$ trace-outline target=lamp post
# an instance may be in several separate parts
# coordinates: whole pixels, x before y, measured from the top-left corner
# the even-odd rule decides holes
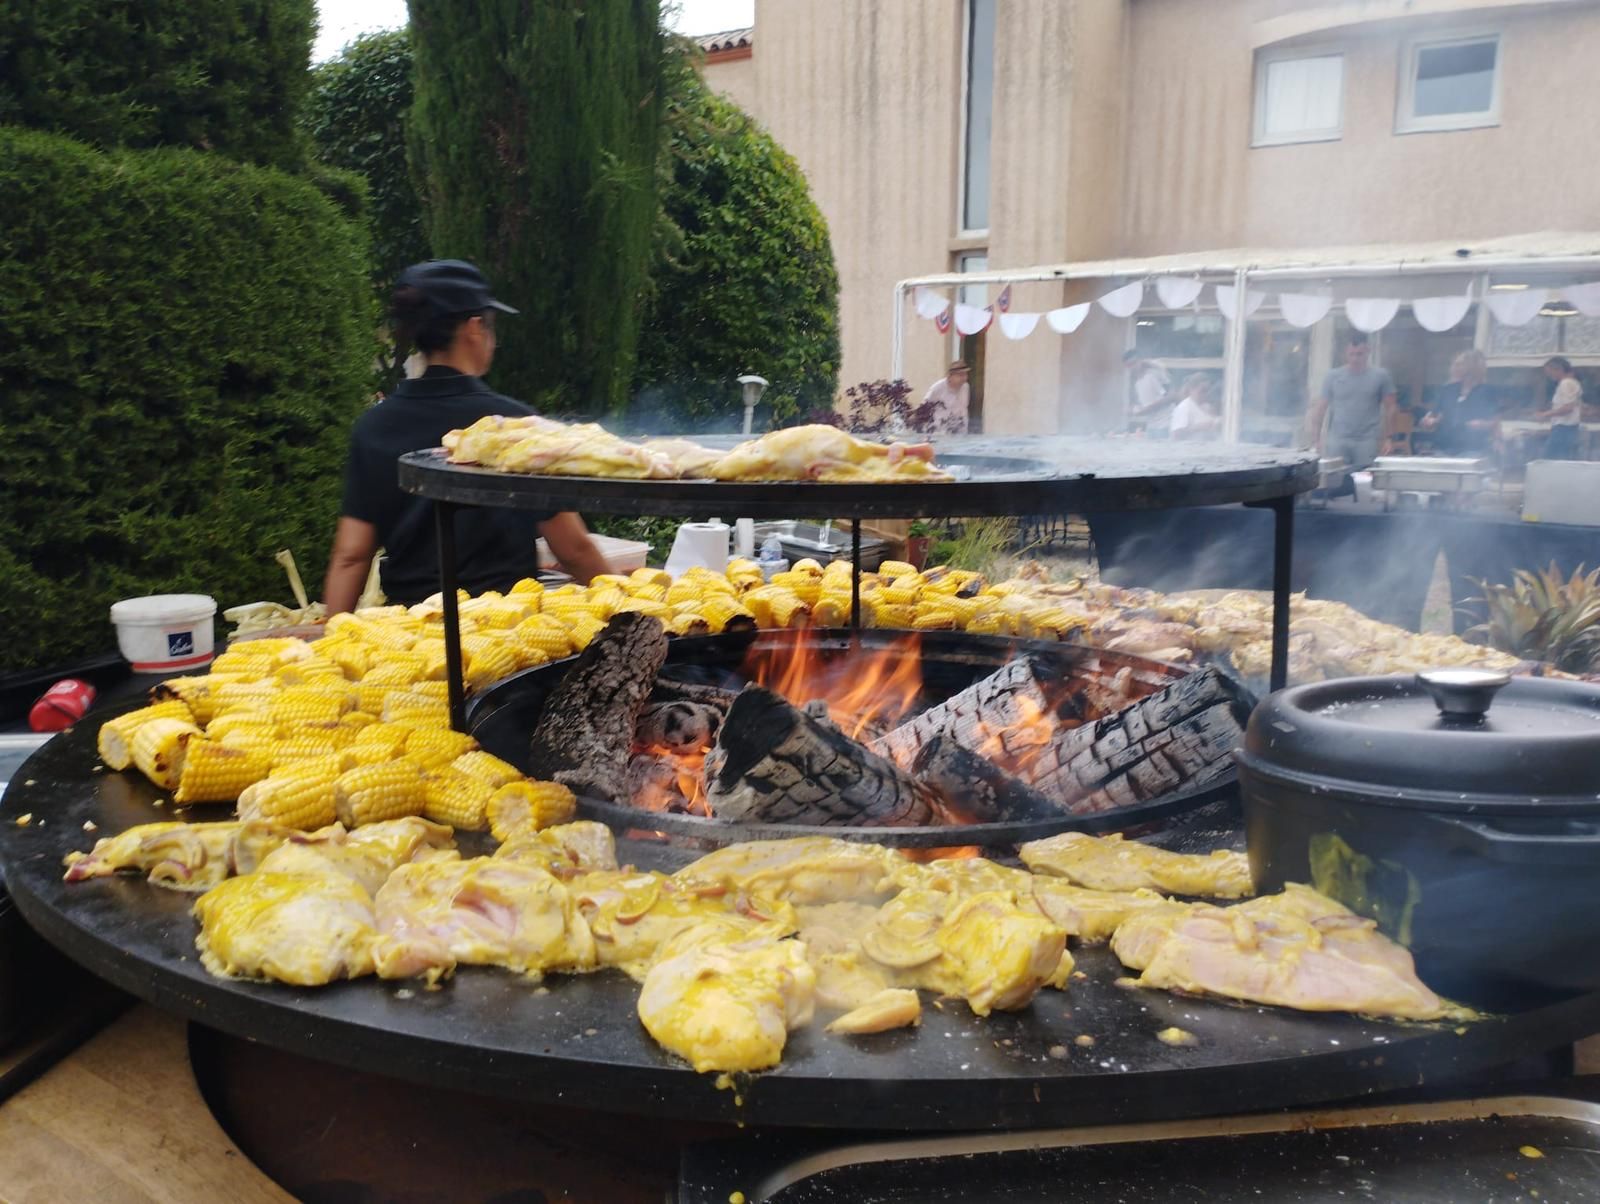
[[[753,420],[754,410],[769,382],[759,375],[747,374],[736,378],[742,389],[742,397],[744,409],[743,433],[747,436],[753,434]]]

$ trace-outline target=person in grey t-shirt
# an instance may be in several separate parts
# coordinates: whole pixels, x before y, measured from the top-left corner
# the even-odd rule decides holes
[[[1397,391],[1389,372],[1370,365],[1370,348],[1366,334],[1354,332],[1345,349],[1345,364],[1329,372],[1308,417],[1309,432],[1323,456],[1343,458],[1351,471],[1368,468],[1379,454],[1385,429],[1392,429],[1396,411]],[[1323,422],[1332,413],[1324,436]]]

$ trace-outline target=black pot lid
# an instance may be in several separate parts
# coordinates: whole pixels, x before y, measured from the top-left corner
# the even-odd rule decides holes
[[[1378,795],[1451,810],[1474,811],[1503,807],[1600,810],[1600,688],[1576,681],[1510,676],[1476,669],[1453,669],[1408,676],[1356,677],[1298,686],[1272,694],[1255,709],[1248,723],[1243,761],[1248,770],[1335,789],[1362,789]]]

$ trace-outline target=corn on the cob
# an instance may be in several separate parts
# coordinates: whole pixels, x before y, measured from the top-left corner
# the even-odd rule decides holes
[[[511,587],[510,594],[524,599],[539,598],[545,591],[545,586],[535,578],[523,578]]]
[[[333,756],[303,760],[274,771],[264,779],[246,788],[239,796],[237,810],[241,821],[262,821],[297,830],[312,831],[332,824],[335,820],[334,786],[340,775],[341,757]]]
[[[173,719],[193,723],[193,715],[187,703],[175,698],[122,714],[103,724],[97,736],[97,752],[103,762],[113,770],[126,769],[133,761],[132,738],[142,726],[156,719]]]
[[[919,572],[914,566],[907,562],[892,560],[886,560],[880,563],[876,571],[881,576],[887,578],[897,578]]]
[[[750,630],[756,627],[756,619],[749,609],[730,596],[708,594],[704,601],[701,611],[715,631],[731,631]]]
[[[441,724],[448,723],[448,703],[420,694],[413,694],[402,691],[393,691],[383,699],[381,714],[382,721],[389,722],[403,715],[436,720]]]
[[[791,570],[774,574],[770,580],[771,584],[790,590],[808,605],[814,606],[821,593],[822,579],[820,574],[815,575]]]
[[[329,662],[337,665],[348,679],[355,680],[361,678],[375,664],[375,650],[356,640],[326,637],[318,641],[318,655]]]
[[[768,628],[775,626],[772,613],[773,598],[781,594],[795,595],[779,587],[763,585],[747,591],[740,596],[739,600],[754,616],[759,627]]]
[[[403,759],[379,764],[359,766],[340,775],[334,786],[334,806],[338,820],[349,829],[365,824],[421,814],[427,803],[423,769],[413,761]]]
[[[603,587],[598,589],[592,588],[589,596],[592,612],[597,618],[608,619],[614,615],[629,597],[622,589],[613,587]]]
[[[480,749],[467,752],[458,757],[451,763],[454,768],[479,779],[495,788],[522,778],[523,774],[514,766],[486,751]]]
[[[419,639],[411,651],[423,658],[421,679],[425,681],[444,681],[446,674],[446,659],[445,644],[443,636],[429,636]]]
[[[176,700],[184,702],[189,708],[195,722],[203,726],[209,723],[216,713],[215,693],[222,685],[242,679],[233,676],[217,673],[214,668],[210,675],[181,677],[165,680],[151,690],[151,702]]]
[[[594,616],[588,596],[560,596],[551,594],[546,596],[541,614],[558,618],[566,622],[571,623],[581,616]]]
[[[954,612],[944,608],[919,606],[911,628],[922,631],[955,630],[959,627],[958,617]]]
[[[811,608],[795,594],[786,590],[780,590],[772,599],[770,608],[771,626],[781,628],[792,628],[804,626],[811,620]]]
[[[179,718],[154,718],[138,726],[131,737],[132,761],[158,788],[168,791],[175,790],[180,779],[186,744],[194,737],[202,734],[195,724]]]
[[[518,649],[508,640],[483,635],[463,636],[463,648],[465,663],[464,679],[468,690],[479,690],[515,672],[519,666]]]
[[[574,647],[581,651],[605,628],[606,624],[593,615],[583,615],[573,622],[571,633],[571,637]]]
[[[967,626],[967,630],[973,633],[1007,635],[1015,634],[1015,629],[1010,616],[996,608],[974,618]]]
[[[877,606],[873,615],[873,626],[888,629],[910,629],[915,621],[917,611],[915,605],[891,603]]]
[[[424,670],[424,657],[409,653],[402,656],[395,654],[386,654],[365,673],[360,680],[363,686],[385,686],[404,687],[423,678]]]
[[[406,741],[405,752],[406,758],[429,770],[450,764],[460,756],[477,748],[477,742],[470,736],[445,727],[429,728],[420,727],[412,729]]]
[[[267,709],[270,717],[280,724],[323,721],[335,722],[344,714],[359,707],[357,693],[347,687],[334,689],[317,686],[301,686],[282,690],[269,700]]]
[[[427,773],[424,784],[424,817],[434,822],[446,824],[461,830],[478,831],[487,828],[487,808],[495,788],[484,780],[448,765]]]
[[[420,695],[442,701],[448,701],[449,682],[442,680],[424,680],[410,684],[406,692],[416,695]]]
[[[619,606],[616,613],[636,612],[646,614],[664,621],[668,619],[674,612],[663,602],[643,598],[635,596],[630,597]]]
[[[413,729],[403,726],[380,721],[362,728],[357,732],[351,747],[364,747],[373,746],[389,750],[394,757],[402,754],[406,743]]]
[[[543,781],[525,780],[509,783],[495,791],[488,804],[488,818],[492,834],[503,844],[519,831],[534,831],[571,821],[576,814],[576,799],[571,790],[559,783]]]
[[[659,586],[664,589],[671,586],[673,580],[670,574],[661,569],[642,567],[632,571],[629,575],[631,580],[644,583],[653,586]]]
[[[711,630],[710,624],[703,615],[692,612],[679,612],[666,622],[667,630],[673,635],[683,637],[708,635]]]
[[[681,578],[669,586],[664,600],[668,605],[675,606],[681,603],[698,604],[702,602],[705,592],[702,584],[694,579]]]
[[[174,801],[181,805],[206,802],[231,802],[237,799],[244,789],[267,777],[270,771],[270,762],[265,750],[231,747],[206,738],[192,738],[186,747]]]
[[[631,591],[631,596],[636,599],[650,601],[665,604],[667,591],[667,587],[659,584],[648,584],[639,586]]]
[[[350,742],[341,743],[325,732],[307,731],[280,738],[265,748],[274,772],[296,761],[329,756],[337,753]]]
[[[811,610],[811,618],[813,625],[820,627],[837,627],[847,625],[850,619],[851,601],[848,595],[828,593],[820,596]],[[863,621],[869,617],[870,611],[863,602]]]
[[[247,715],[238,716],[241,720],[248,718],[248,722],[239,722],[229,727],[225,731],[214,733],[208,727],[207,732],[208,737],[229,748],[269,750],[281,741],[278,727],[269,720]],[[223,716],[227,720],[237,716]]]

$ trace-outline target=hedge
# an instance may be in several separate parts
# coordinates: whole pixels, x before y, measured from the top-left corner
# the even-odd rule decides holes
[[[656,429],[733,429],[743,413],[737,376],[750,371],[772,382],[762,402],[774,422],[833,405],[839,364],[838,280],[826,222],[810,195],[801,167],[766,131],[734,103],[711,92],[693,70],[674,71],[668,109],[667,179],[661,204],[675,242],[657,268],[639,345],[636,422]]]
[[[180,150],[100,152],[60,136],[0,128],[0,255],[7,281],[0,298],[0,425],[5,461],[0,487],[0,624],[5,633],[0,672],[52,663],[115,646],[106,608],[117,598],[149,593],[199,591],[228,604],[286,595],[273,552],[290,546],[314,583],[325,559],[336,513],[348,428],[369,397],[375,341],[364,226],[350,220],[313,183],[218,156]]]
[[[655,181],[660,129],[662,46],[659,0],[410,0],[415,96],[411,122],[414,174],[420,183],[427,233],[434,254],[471,260],[485,269],[499,297],[522,312],[504,323],[491,380],[496,389],[550,412],[605,414],[625,405],[632,378],[642,293],[647,283],[657,208]]]
[[[0,5],[0,122],[65,134],[104,147],[145,148],[175,146],[217,151],[242,160],[294,169],[304,161],[304,141],[294,122],[306,89],[314,20],[314,0],[5,0]]]

